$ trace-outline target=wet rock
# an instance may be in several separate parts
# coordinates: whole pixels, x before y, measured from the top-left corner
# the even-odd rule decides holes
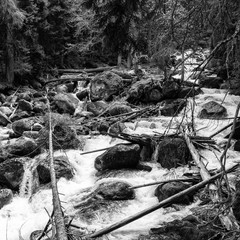
[[[8,204],[12,201],[13,197],[13,195],[12,190],[8,189],[0,189],[0,209],[4,206]]]
[[[23,110],[21,111],[25,111],[29,112],[33,110],[33,107],[31,103],[23,99],[22,99],[18,101],[18,105],[19,109]]]
[[[100,100],[107,100],[105,101],[111,100],[112,96],[118,93],[123,86],[123,82],[121,77],[113,72],[107,71],[99,74],[98,74],[92,79],[90,87],[90,96],[91,100],[95,101]]]
[[[40,153],[41,150],[40,149],[37,144],[33,139],[25,137],[22,137],[18,138],[12,139],[6,144],[2,145],[1,149],[0,150],[0,162],[4,161],[7,159],[17,157],[26,156],[31,156],[31,157],[35,156]]]
[[[114,103],[108,110],[109,114],[112,116],[118,115],[126,113],[132,112],[132,111],[131,107],[123,103]]]
[[[212,119],[225,117],[227,116],[227,112],[226,108],[221,105],[218,103],[214,101],[209,101],[211,102],[205,103],[202,107],[202,108],[201,112],[200,112],[198,117],[201,118]]]
[[[24,172],[24,162],[29,161],[30,161],[30,159],[25,157],[23,158],[9,159],[1,163],[0,164],[0,185],[6,186],[8,188],[12,190],[18,190],[20,185],[21,184]]]
[[[179,166],[187,164],[190,159],[190,153],[186,143],[185,142],[182,138],[164,138],[158,145],[153,155],[156,160],[160,163],[163,168],[169,168],[167,169],[175,168]]]
[[[175,100],[170,99],[162,101],[159,110],[159,115],[168,116],[177,116],[181,111],[185,106],[186,108],[186,100],[184,99],[177,99]]]
[[[12,123],[12,128],[15,133],[19,135],[20,135],[25,131],[29,131],[31,130],[36,131],[34,130],[38,131],[40,127],[42,128],[41,124],[43,124],[43,118],[39,117],[28,117],[30,118],[26,118],[18,120]]]
[[[158,186],[155,191],[155,196],[158,198],[159,202],[163,201],[163,200],[180,192],[190,187],[189,185],[182,182],[170,182]],[[190,195],[185,195],[180,198],[175,200],[174,203],[184,204],[187,205],[193,202],[193,194],[188,194]]]
[[[89,93],[88,89],[84,89],[76,93],[77,98],[81,101],[84,100],[84,99],[89,97]]]
[[[7,126],[10,122],[9,118],[3,113],[0,111],[0,126]]]
[[[170,99],[177,98],[180,91],[180,86],[178,82],[174,81],[165,81],[162,86],[162,90],[163,98],[166,99]]]
[[[182,88],[181,88],[178,94],[178,98],[184,98],[193,97],[199,94],[203,93],[201,89],[199,88],[188,87],[184,87]]]
[[[95,199],[96,198],[98,198],[108,200],[125,200],[134,199],[135,197],[135,195],[134,190],[130,189],[131,186],[127,183],[118,181],[112,181],[110,182],[105,182],[100,184],[94,192]]]
[[[103,112],[108,108],[108,104],[104,101],[97,101],[93,102],[87,102],[87,111],[91,112],[95,115],[93,116],[97,116],[99,115]]]
[[[138,81],[132,85],[128,92],[128,99],[127,97],[128,102],[134,103],[137,102],[159,102],[162,98],[163,97],[162,93],[162,89],[160,85],[160,81],[155,81],[152,79],[143,79],[139,81]]]
[[[55,97],[54,95],[53,105],[54,103],[57,107],[59,113],[67,113],[73,115],[71,114],[75,114],[74,113],[79,101],[73,94],[67,93],[58,93]]]
[[[68,159],[65,155],[60,156],[54,157],[54,166],[56,174],[56,178],[58,179],[62,177],[66,178],[67,179],[71,179],[74,175],[73,168],[70,163]],[[37,168],[40,183],[45,184],[51,182],[50,171],[49,159],[44,157],[45,158],[40,158],[39,161],[40,162]]]
[[[95,167],[98,171],[102,171],[108,169],[114,169],[131,168],[135,168],[138,164],[140,160],[140,152],[141,150],[139,145],[135,144],[129,145],[120,144],[111,148],[99,156],[95,159]]]

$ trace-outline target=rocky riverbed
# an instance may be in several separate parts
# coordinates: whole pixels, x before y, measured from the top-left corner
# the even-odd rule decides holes
[[[193,131],[199,136],[207,138],[220,129],[232,122],[239,100],[239,96],[230,95],[226,89],[219,89],[220,85],[210,88],[214,78],[210,73],[207,81],[201,81],[190,78],[191,87],[179,85],[177,74],[174,81],[162,83],[160,75],[144,72],[139,76],[130,71],[113,70],[93,76],[89,86],[88,80],[79,83],[77,89],[73,82],[50,87],[48,93],[28,88],[20,88],[16,90],[6,89],[1,94],[0,118],[1,122],[0,137],[1,141],[0,160],[0,208],[1,239],[18,240],[20,235],[24,239],[37,239],[33,236],[40,233],[35,230],[43,230],[52,212],[52,199],[47,148],[48,138],[47,98],[50,100],[54,126],[53,131],[55,166],[60,196],[65,214],[69,219],[73,218],[74,232],[79,236],[92,233],[137,213],[192,185],[192,183],[175,182],[168,185],[155,185],[139,188],[133,186],[159,181],[197,176],[200,182],[199,170],[193,162],[188,148],[180,133],[182,128],[189,132]],[[162,239],[161,234],[174,232],[177,237],[165,239],[186,239],[178,229],[186,227],[181,222],[188,225],[190,220],[176,222],[174,230],[163,231],[164,222],[180,220],[190,215],[201,216],[196,209],[200,209],[199,204],[204,202],[201,191],[181,199],[169,207],[160,209],[109,234],[107,239]],[[204,163],[210,172],[220,168],[219,159],[226,145],[228,135],[231,131],[231,127],[212,137],[215,142],[214,148],[205,143],[197,147]],[[236,128],[230,148],[227,152],[226,168],[232,166],[238,162],[239,155],[238,148],[239,133]],[[197,224],[190,225],[198,239],[204,239],[202,233],[206,231],[209,237],[213,236],[218,232],[205,230],[197,232],[196,227],[201,221],[200,217]],[[235,190],[235,173],[229,175],[230,185]],[[149,233],[150,227],[155,229]]]

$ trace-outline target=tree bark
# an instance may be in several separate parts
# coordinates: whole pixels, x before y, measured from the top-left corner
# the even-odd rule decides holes
[[[59,240],[68,240],[67,234],[64,221],[64,218],[60,201],[58,192],[57,183],[54,165],[53,151],[52,136],[52,126],[51,121],[52,123],[51,115],[50,104],[48,101],[49,119],[49,148],[50,168],[50,172],[51,180],[52,192],[53,200],[52,198],[53,203],[54,219],[56,230],[56,239]]]

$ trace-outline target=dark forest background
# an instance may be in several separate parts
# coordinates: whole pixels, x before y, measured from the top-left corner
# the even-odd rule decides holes
[[[137,54],[145,54],[156,64],[164,64],[164,58],[177,51],[182,52],[188,49],[195,51],[200,47],[214,50],[209,64],[217,70],[226,79],[230,79],[233,83],[237,84],[240,78],[240,1],[231,0],[107,0],[3,0],[0,3],[0,82],[27,84],[36,81],[43,81],[47,75],[54,76],[59,68],[88,68],[97,67],[104,64],[110,65],[125,64],[125,66],[131,67],[132,58]]]

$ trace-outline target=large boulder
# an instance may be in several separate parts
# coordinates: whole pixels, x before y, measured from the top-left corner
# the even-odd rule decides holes
[[[162,89],[160,83],[160,81],[156,81],[152,79],[148,78],[150,79],[143,79],[139,81],[138,81],[132,85],[128,92],[128,98],[127,100],[132,103],[139,102],[159,102],[162,98],[163,97],[162,93]]]
[[[54,157],[54,166],[56,174],[56,178],[58,179],[62,177],[66,178],[67,179],[71,179],[74,175],[73,168],[70,163],[68,159],[65,155],[61,155],[61,156]],[[51,182],[50,171],[49,159],[44,157],[39,159],[39,164],[37,167],[39,178],[40,183],[45,184]]]
[[[36,142],[33,139],[25,137],[21,136],[23,137],[17,138],[11,139],[11,140],[4,144],[2,144],[0,151],[0,162],[2,162],[6,160],[6,159],[24,156],[28,156],[32,157],[35,156],[40,153],[41,150],[40,149]]]
[[[163,200],[168,198],[190,187],[189,185],[182,182],[170,182],[158,186],[155,191],[155,196],[158,198],[159,202],[163,201]],[[193,202],[193,194],[187,194],[175,200],[174,203],[185,204],[187,205]]]
[[[111,100],[112,96],[118,93],[123,86],[123,82],[122,78],[118,75],[110,71],[105,71],[107,72],[100,73],[98,74],[92,79],[90,87],[90,96],[91,100],[95,101],[98,100]]]
[[[79,100],[79,99],[72,94],[70,93],[58,93],[58,94],[54,96],[53,103],[56,106],[59,113],[63,113],[74,114],[75,110],[77,107]]]
[[[1,163],[0,164],[0,185],[5,186],[10,189],[13,190],[19,190],[19,187],[22,181],[24,173],[24,162],[29,161],[30,161],[30,158],[27,158],[25,157],[23,158],[9,159]]]
[[[13,195],[12,190],[8,189],[0,189],[0,209],[4,206],[11,202],[13,198]]]
[[[111,182],[106,182],[99,184],[97,188],[94,192],[95,197],[100,199],[111,200],[126,200],[133,199],[135,198],[135,194],[133,189],[130,189],[131,186],[128,183],[120,181],[109,181]]]
[[[214,101],[212,101],[205,103],[202,107],[202,109],[199,114],[198,117],[200,118],[211,119],[215,119],[222,118],[227,116],[227,111],[225,107],[224,107],[220,104]]]
[[[167,169],[175,168],[179,166],[187,164],[190,159],[190,152],[185,141],[181,138],[168,138],[166,137],[157,145],[154,153],[153,156],[161,165],[164,168],[169,168]]]
[[[186,100],[184,99],[178,99],[172,100],[174,99],[170,99],[162,101],[159,110],[159,115],[168,116],[177,116],[186,105]]]
[[[21,136],[24,131],[28,131],[32,130],[33,131],[37,131],[41,129],[41,124],[43,124],[43,118],[39,117],[28,117],[30,118],[26,118],[18,120],[12,123],[12,128],[15,133]]]
[[[120,144],[113,147],[106,151],[95,159],[95,167],[98,171],[102,171],[108,169],[112,169],[133,168],[137,168],[135,167],[139,164],[140,158],[140,152],[141,150],[139,145],[135,144],[128,145]]]

